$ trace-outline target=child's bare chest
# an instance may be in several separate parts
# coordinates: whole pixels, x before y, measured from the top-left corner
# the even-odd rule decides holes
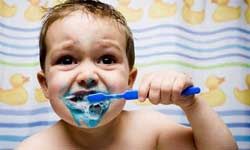
[[[134,142],[128,143],[124,142],[122,143],[114,143],[110,145],[104,146],[98,146],[91,148],[81,148],[78,150],[82,149],[80,150],[156,150],[156,144],[148,143]]]

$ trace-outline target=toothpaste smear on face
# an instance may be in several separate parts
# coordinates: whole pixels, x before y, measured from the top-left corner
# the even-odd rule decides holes
[[[105,101],[92,104],[94,103],[89,103],[85,96],[76,96],[78,97],[73,96],[73,98],[67,98],[70,97],[65,95],[62,99],[67,108],[69,109],[72,116],[76,124],[80,127],[84,124],[91,128],[96,127],[100,122],[104,115],[107,111],[110,105],[111,101],[109,100],[108,100]]]

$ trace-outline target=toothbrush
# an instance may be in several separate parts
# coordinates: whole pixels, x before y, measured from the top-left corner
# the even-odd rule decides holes
[[[110,99],[114,99],[114,98],[127,100],[131,100],[138,99],[138,90],[128,90],[123,93],[113,94],[98,93],[89,95],[88,94],[87,98],[90,103],[95,103],[103,101]],[[188,87],[182,91],[181,95],[184,96],[189,96],[200,93],[200,88],[198,87],[191,86],[189,87]]]

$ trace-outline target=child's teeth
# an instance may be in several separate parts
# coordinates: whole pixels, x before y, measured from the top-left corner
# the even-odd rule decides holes
[[[90,104],[89,111],[92,115],[101,114],[102,110],[102,107],[98,104],[92,104],[91,106]]]
[[[76,106],[80,109],[85,110],[86,109],[88,104],[84,102],[79,102],[81,103],[77,103]]]
[[[74,94],[64,97],[64,102],[69,109],[72,116],[73,116],[74,120],[80,127],[83,121],[88,127],[94,127],[98,125],[98,124],[101,120],[103,116],[108,109],[111,103],[111,101],[106,101],[98,103],[92,104],[87,100],[86,95],[87,94],[81,94],[77,93],[79,94]]]
[[[83,98],[83,96],[81,95],[77,95],[76,97],[77,101],[81,101]]]

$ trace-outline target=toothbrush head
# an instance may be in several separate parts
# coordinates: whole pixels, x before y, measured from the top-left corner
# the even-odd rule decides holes
[[[131,100],[138,99],[138,91],[136,90],[128,90],[123,93],[118,93],[114,94],[113,92],[113,94],[101,93],[91,94],[87,96],[88,101],[91,103],[96,103],[98,102],[107,100],[112,99],[116,99]]]
[[[91,91],[79,90],[81,91],[77,91],[73,93],[69,94],[64,97],[64,99],[74,102],[83,101],[87,101],[86,97],[89,95],[97,93],[97,91]]]
[[[95,93],[97,94],[92,94],[87,96],[87,100],[91,103],[95,103],[100,102],[106,100],[107,100],[107,96],[103,93]]]

